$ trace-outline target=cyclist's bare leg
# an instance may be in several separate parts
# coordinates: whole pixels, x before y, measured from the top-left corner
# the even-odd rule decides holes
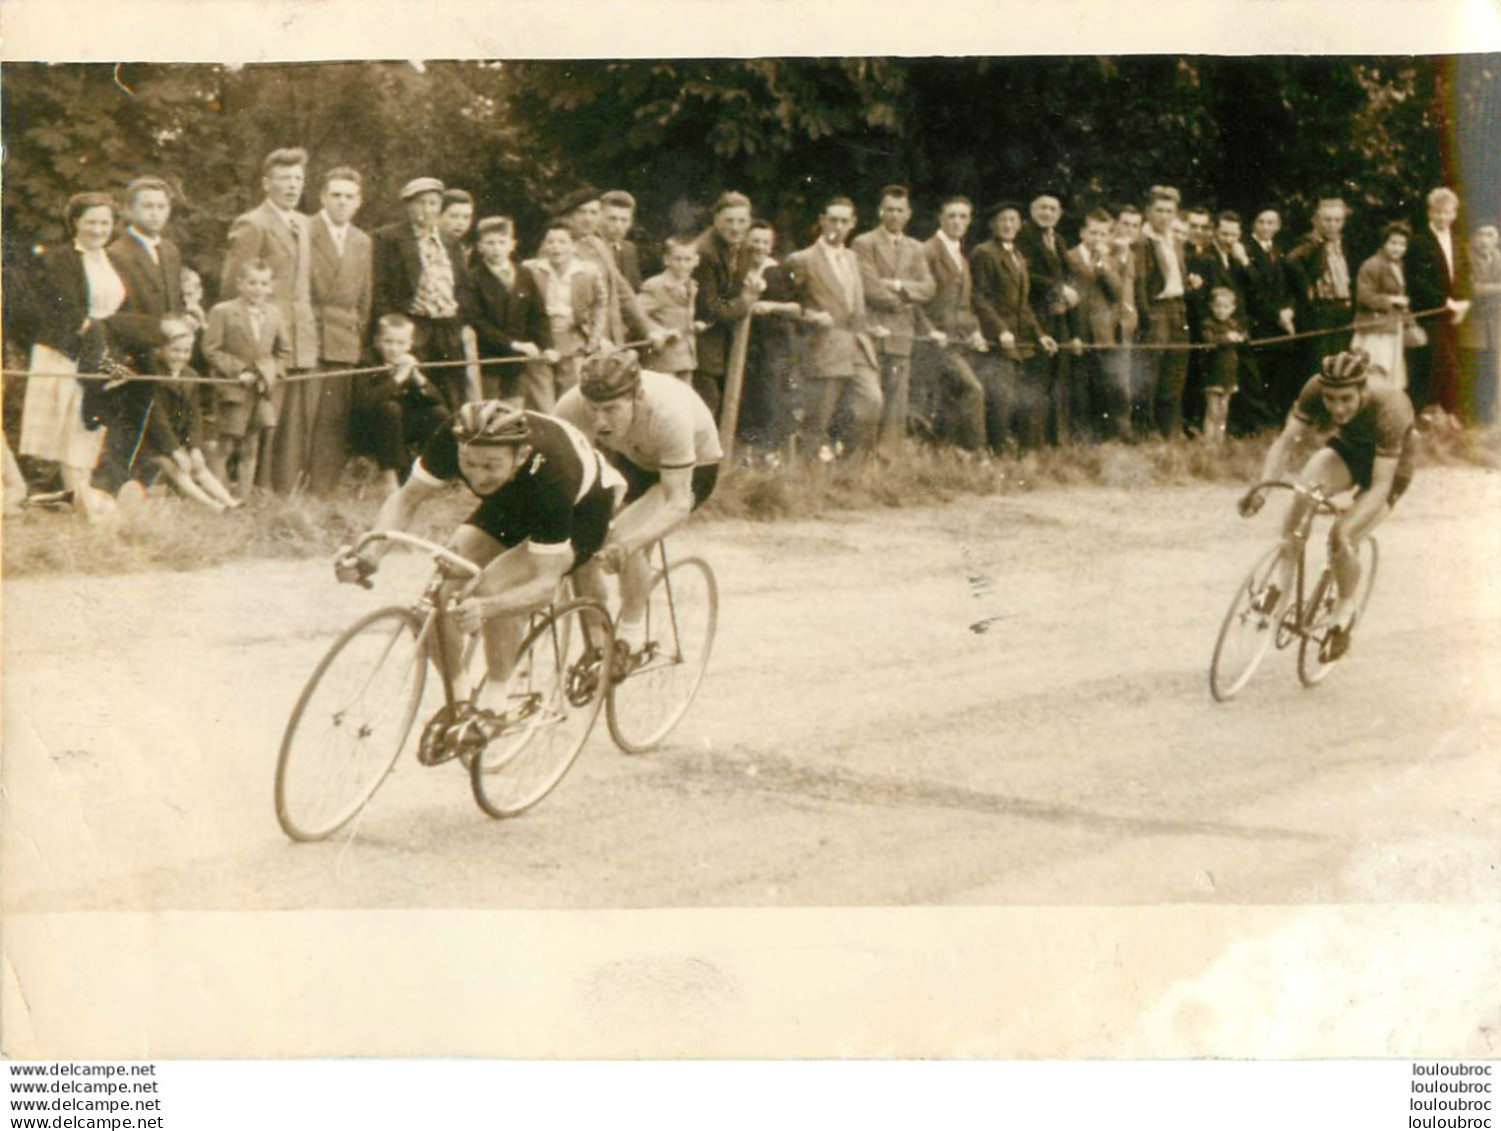
[[[1354,603],[1359,590],[1362,572],[1357,546],[1392,512],[1389,503],[1372,511],[1360,508],[1365,513],[1349,512],[1341,516],[1332,526],[1329,537],[1329,558],[1337,590],[1337,601],[1332,613],[1333,622],[1347,628],[1354,613]]]
[[[480,706],[500,711],[505,703],[507,686],[527,625],[527,615],[554,599],[556,593],[550,592],[532,608],[486,617],[481,630],[487,663],[486,686],[480,689],[477,701]],[[528,544],[523,544],[504,550],[491,560],[473,586],[472,596],[493,597],[513,592],[533,580],[534,574]]]
[[[1306,463],[1299,478],[1300,484],[1306,488],[1316,488],[1326,496],[1333,496],[1353,486],[1353,480],[1346,465],[1336,452],[1328,448],[1320,448]],[[1294,495],[1284,518],[1283,531],[1284,542],[1291,547],[1313,504],[1301,495]],[[1285,596],[1291,591],[1297,554],[1285,554],[1279,565],[1278,582],[1279,592]]]
[[[447,541],[447,548],[479,566],[487,567],[500,555],[503,548],[499,542],[477,527],[462,524]],[[442,642],[445,647],[445,667],[452,677],[455,696],[460,699],[466,699],[471,689],[467,686],[467,676],[461,669],[464,640],[458,631],[450,631],[443,634]],[[454,578],[445,582],[439,598],[445,603],[459,597],[472,584],[469,578]]]
[[[620,573],[621,605],[619,623],[622,636],[634,649],[643,644],[645,612],[652,579],[652,570],[647,547],[637,550],[627,555],[623,562]]]

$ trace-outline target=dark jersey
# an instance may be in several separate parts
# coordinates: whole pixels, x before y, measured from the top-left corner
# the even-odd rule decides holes
[[[615,471],[603,465],[585,437],[568,423],[538,413],[527,412],[530,454],[509,482],[487,496],[472,521],[509,547],[528,539],[538,551],[566,550],[575,533],[576,520],[582,508],[591,512],[595,496],[623,483]],[[440,428],[428,442],[412,473],[434,485],[459,479],[472,489],[459,465],[458,441],[449,428]]]
[[[1367,386],[1361,406],[1349,422],[1337,427],[1323,401],[1320,378],[1315,377],[1306,382],[1293,410],[1296,419],[1322,432],[1334,431],[1343,446],[1354,452],[1370,452],[1370,458],[1386,457],[1399,459],[1398,474],[1411,474],[1414,454],[1413,413],[1411,403],[1404,391],[1386,387]]]

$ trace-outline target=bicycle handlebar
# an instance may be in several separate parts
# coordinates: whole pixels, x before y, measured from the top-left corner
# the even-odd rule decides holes
[[[373,542],[388,541],[404,544],[431,554],[436,559],[453,565],[472,578],[479,576],[482,571],[481,567],[443,546],[400,530],[371,531],[360,537],[355,546],[356,553]]]
[[[1287,489],[1313,503],[1317,513],[1337,514],[1347,509],[1349,504],[1339,504],[1334,502],[1317,487],[1306,487],[1302,484],[1278,480],[1270,480],[1257,483],[1246,491],[1246,496],[1275,488]]]

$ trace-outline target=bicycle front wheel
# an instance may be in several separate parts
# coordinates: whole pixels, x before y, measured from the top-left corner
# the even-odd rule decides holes
[[[1305,687],[1313,687],[1322,682],[1337,661],[1328,661],[1323,658],[1323,649],[1337,596],[1331,570],[1327,565],[1321,574],[1308,607],[1298,658],[1298,676]],[[1367,538],[1360,543],[1358,551],[1361,570],[1355,605],[1355,616],[1350,626],[1352,630],[1362,618],[1373,588],[1379,561],[1379,550],[1374,538]]]
[[[536,804],[556,786],[577,758],[595,724],[606,693],[609,660],[613,649],[613,624],[601,603],[580,599],[563,605],[539,620],[524,639],[505,687],[504,703],[482,703],[487,710],[499,716],[499,729],[470,761],[471,782],[475,800],[488,815],[499,818],[516,815]]]
[[[315,841],[333,834],[360,813],[388,774],[404,746],[419,707],[426,673],[425,657],[419,642],[421,623],[415,612],[394,606],[364,616],[337,639],[315,669],[292,711],[280,748],[275,781],[275,806],[278,820],[285,834],[297,841]]]
[[[1275,640],[1287,594],[1271,594],[1285,550],[1280,544],[1264,554],[1240,584],[1220,628],[1209,671],[1210,688],[1214,699],[1221,702],[1229,701],[1247,684]]]
[[[685,715],[695,696],[705,674],[717,627],[717,584],[711,568],[702,559],[688,558],[676,561],[656,576],[649,592],[645,626],[646,640],[633,668],[611,685],[607,709],[608,726],[616,743],[625,753],[644,753],[661,743]]]

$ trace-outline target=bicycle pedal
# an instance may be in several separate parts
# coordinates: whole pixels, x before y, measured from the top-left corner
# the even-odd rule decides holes
[[[447,706],[439,709],[424,727],[419,743],[417,754],[418,762],[425,766],[436,766],[452,760],[461,754],[461,748],[453,740],[456,729],[463,725],[462,714],[467,705],[452,709]]]

